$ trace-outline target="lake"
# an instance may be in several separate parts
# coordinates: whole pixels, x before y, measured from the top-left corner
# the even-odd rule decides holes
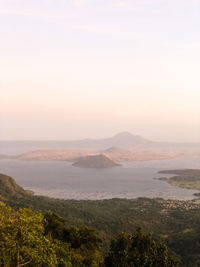
[[[73,167],[70,162],[58,161],[30,161],[8,160],[0,160],[0,172],[12,176],[18,184],[27,189],[30,189],[34,191],[36,195],[44,195],[57,198],[68,199],[88,199],[92,200],[101,199],[122,198],[151,197],[149,198],[158,197],[169,199],[176,199],[187,200],[195,198],[193,194],[199,191],[194,190],[190,190],[174,187],[163,181],[156,180],[155,178],[163,177],[163,174],[158,174],[159,170],[191,168],[200,169],[200,158],[182,158],[178,159],[164,160],[157,161],[139,162],[123,163],[123,167],[118,167],[107,169],[90,169]],[[171,177],[166,175],[164,176]]]

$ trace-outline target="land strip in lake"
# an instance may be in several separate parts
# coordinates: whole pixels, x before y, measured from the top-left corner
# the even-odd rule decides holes
[[[200,190],[200,169],[186,169],[182,170],[168,170],[160,171],[159,173],[163,174],[167,174],[167,175],[171,174],[175,175],[175,176],[168,178],[159,178],[159,180],[161,180],[165,181],[171,185],[173,186],[177,186],[182,188],[189,189]],[[195,195],[200,197],[200,193],[196,193]]]

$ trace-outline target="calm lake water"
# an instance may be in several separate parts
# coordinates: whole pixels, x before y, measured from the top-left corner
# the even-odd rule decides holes
[[[11,176],[15,179],[17,183],[27,189],[31,189],[38,195],[44,195],[57,198],[68,199],[89,199],[93,200],[98,199],[123,198],[150,197],[161,197],[167,199],[181,199],[186,200],[194,198],[193,194],[199,191],[194,190],[190,190],[174,187],[163,181],[156,180],[155,178],[163,177],[163,174],[158,174],[158,171],[168,169],[176,169],[191,168],[200,169],[200,158],[183,158],[179,159],[156,161],[140,162],[124,163],[122,167],[117,167],[109,169],[89,169],[72,167],[70,162],[42,161],[32,161],[6,160],[0,160],[0,172]]]

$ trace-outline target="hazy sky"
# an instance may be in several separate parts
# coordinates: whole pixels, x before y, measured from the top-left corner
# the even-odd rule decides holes
[[[154,140],[185,141],[200,141],[200,0],[0,0],[0,139],[76,139],[88,137],[106,137],[121,131],[128,131]]]

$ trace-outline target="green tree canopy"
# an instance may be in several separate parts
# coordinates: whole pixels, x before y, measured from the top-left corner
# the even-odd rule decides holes
[[[111,241],[110,250],[105,260],[105,265],[108,267],[167,267],[175,267],[179,266],[177,261],[170,256],[167,247],[162,243],[158,243],[154,241],[150,235],[144,234],[139,228],[136,233],[133,235],[125,233],[120,233],[116,238]]]
[[[41,265],[50,266],[56,266],[57,262],[56,254],[54,245],[44,236],[43,217],[39,212],[35,212],[29,209],[20,209],[16,212],[10,208],[1,203],[0,206],[0,265],[5,266],[43,266]]]

